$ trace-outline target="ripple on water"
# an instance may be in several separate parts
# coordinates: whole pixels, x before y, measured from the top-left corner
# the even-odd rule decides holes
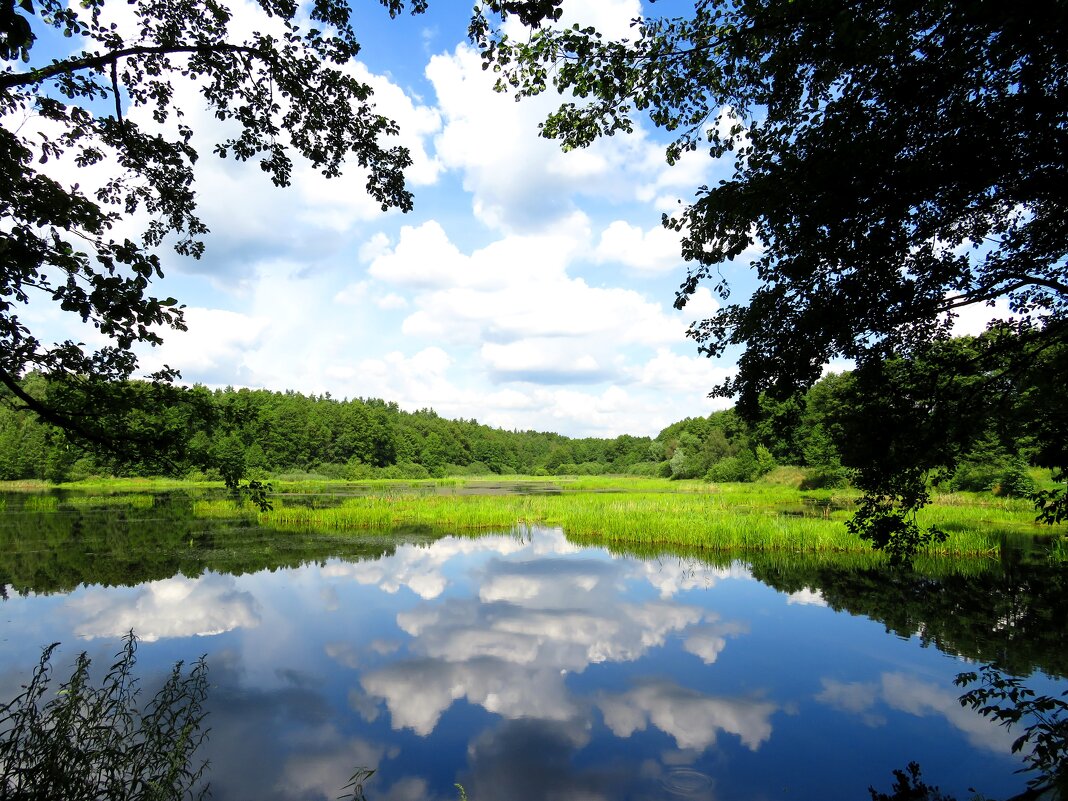
[[[710,789],[713,780],[709,775],[692,768],[684,767],[675,767],[667,769],[660,780],[663,787],[674,795],[684,797],[696,796]]]

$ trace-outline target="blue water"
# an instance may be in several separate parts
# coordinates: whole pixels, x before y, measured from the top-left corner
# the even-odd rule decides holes
[[[755,580],[743,564],[723,569],[670,556],[644,562],[570,544],[559,530],[535,529],[526,536],[446,538],[369,561],[340,561],[234,576],[208,572],[123,587],[82,586],[69,594],[14,596],[0,603],[0,692],[12,698],[45,644],[63,642],[54,664],[62,675],[81,649],[105,664],[130,628],[140,637],[139,668],[147,687],[176,660],[206,655],[210,670],[210,736],[204,749],[215,799],[335,799],[357,765],[378,770],[365,787],[368,799],[458,799],[457,782],[472,799],[866,799],[869,784],[888,792],[892,770],[918,760],[928,781],[963,800],[972,788],[996,799],[1022,790],[1019,759],[1008,754],[1012,735],[959,705],[953,678],[971,665],[912,639],[889,634],[882,623],[828,608],[818,588],[783,594]]]

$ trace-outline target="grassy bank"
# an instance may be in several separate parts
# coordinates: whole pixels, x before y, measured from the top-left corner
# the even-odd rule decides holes
[[[843,524],[853,512],[857,495],[853,490],[799,490],[789,482],[772,480],[746,484],[716,484],[648,478],[595,476],[574,478],[517,477],[506,479],[456,478],[418,481],[318,482],[274,482],[273,510],[261,513],[224,495],[217,483],[121,479],[62,485],[64,489],[101,495],[179,490],[208,491],[193,502],[194,515],[204,518],[246,518],[276,529],[378,531],[419,530],[439,534],[507,530],[528,525],[561,526],[570,537],[608,546],[693,548],[709,552],[760,552],[850,554],[870,553],[870,545],[850,535]],[[995,556],[1005,539],[1043,537],[1057,532],[1034,523],[1034,509],[1026,500],[999,498],[988,494],[960,493],[936,496],[934,502],[920,513],[920,524],[937,526],[950,534],[949,540],[927,551],[928,556]],[[56,503],[41,495],[39,503]]]
[[[360,496],[336,497],[331,503],[304,503],[300,497],[279,495],[271,512],[259,513],[224,499],[197,502],[197,515],[216,517],[246,515],[274,528],[393,531],[417,529],[451,533],[503,530],[529,525],[560,526],[571,537],[593,543],[650,547],[669,546],[733,552],[857,553],[870,552],[870,545],[850,535],[843,524],[851,515],[856,496],[852,491],[803,491],[787,486],[768,483],[724,484],[603,477],[570,481],[541,481],[540,492],[521,494],[507,492],[508,484],[469,481],[434,487],[371,486]],[[922,523],[941,527],[950,534],[949,540],[927,551],[928,555],[994,556],[1005,537],[1048,534],[1050,530],[1034,524],[1034,512],[1027,502],[958,494],[939,499],[922,513]]]

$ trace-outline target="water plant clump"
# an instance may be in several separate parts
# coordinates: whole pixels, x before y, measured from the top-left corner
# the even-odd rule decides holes
[[[717,551],[850,552],[869,551],[868,544],[852,536],[844,526],[853,499],[849,494],[833,490],[804,493],[789,487],[756,484],[700,485],[671,493],[657,480],[650,480],[650,491],[645,491],[644,480],[618,480],[614,485],[602,480],[591,483],[561,484],[559,493],[440,495],[417,494],[396,488],[367,493],[325,508],[282,504],[258,517],[260,524],[281,528],[384,531],[426,529],[447,533],[510,529],[521,524],[560,526],[568,535],[601,542],[695,547]],[[943,510],[936,507],[927,513],[950,533],[947,541],[928,547],[929,554],[990,555],[998,553],[1001,537],[1018,523],[1013,510],[952,507]],[[205,516],[232,516],[249,513],[230,506],[197,506]]]
[[[0,797],[29,801],[61,799],[65,801],[176,801],[206,797],[209,788],[202,779],[206,764],[194,765],[195,752],[206,737],[204,703],[207,693],[207,665],[201,657],[187,674],[179,661],[158,692],[142,707],[140,682],[134,675],[136,639],[132,631],[98,687],[90,681],[90,660],[84,651],[77,657],[72,675],[50,694],[55,677],[51,662],[58,643],[46,647],[29,681],[18,696],[0,708]]]

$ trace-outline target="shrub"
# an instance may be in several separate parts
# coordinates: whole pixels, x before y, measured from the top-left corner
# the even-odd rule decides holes
[[[1023,459],[1016,458],[1011,460],[1007,467],[1002,471],[994,488],[995,494],[1000,496],[1017,497],[1029,497],[1035,490],[1035,484]]]
[[[989,462],[963,461],[958,467],[950,480],[950,488],[954,491],[986,492],[991,491],[1000,478],[1005,468],[1005,464],[997,462]]]
[[[710,468],[705,477],[711,481],[720,483],[731,482],[749,482],[753,480],[757,471],[758,465],[757,459],[751,451],[743,450],[736,455],[721,459]]]
[[[660,468],[660,463],[656,462],[638,462],[628,466],[625,472],[629,475],[652,477],[656,477],[661,475]]]
[[[809,468],[805,471],[805,475],[798,488],[804,490],[821,489],[831,489],[843,487],[848,483],[848,470],[839,465],[828,465]]]
[[[400,462],[394,466],[396,473],[395,477],[405,479],[425,479],[430,477],[430,471],[422,465],[414,462]],[[443,472],[440,477],[445,477]]]
[[[93,458],[89,456],[81,457],[71,465],[66,477],[70,481],[82,481],[98,477],[103,473]]]
[[[761,478],[761,482],[766,484],[782,486],[788,486],[799,490],[805,479],[805,472],[801,467],[787,465],[777,467]]]
[[[374,468],[370,465],[364,463],[357,457],[353,456],[346,464],[346,474],[345,476],[348,480],[355,481],[371,479],[374,475]]]
[[[190,762],[206,734],[202,727],[206,712],[203,706],[207,691],[206,665],[202,657],[186,676],[179,661],[160,690],[143,709],[138,705],[140,687],[132,672],[135,662],[136,639],[131,632],[124,640],[124,647],[98,688],[89,683],[90,659],[82,652],[71,676],[55,693],[48,693],[53,676],[50,660],[58,643],[45,649],[31,679],[18,696],[0,708],[0,796],[28,801],[122,799],[130,801],[199,798],[206,796],[209,787],[201,781],[206,762],[194,769]]]
[[[770,450],[762,445],[756,447],[756,459],[757,467],[755,477],[763,477],[775,469],[778,465]]]
[[[344,479],[348,477],[349,471],[348,465],[344,464],[327,462],[308,466],[308,472],[330,479]]]

